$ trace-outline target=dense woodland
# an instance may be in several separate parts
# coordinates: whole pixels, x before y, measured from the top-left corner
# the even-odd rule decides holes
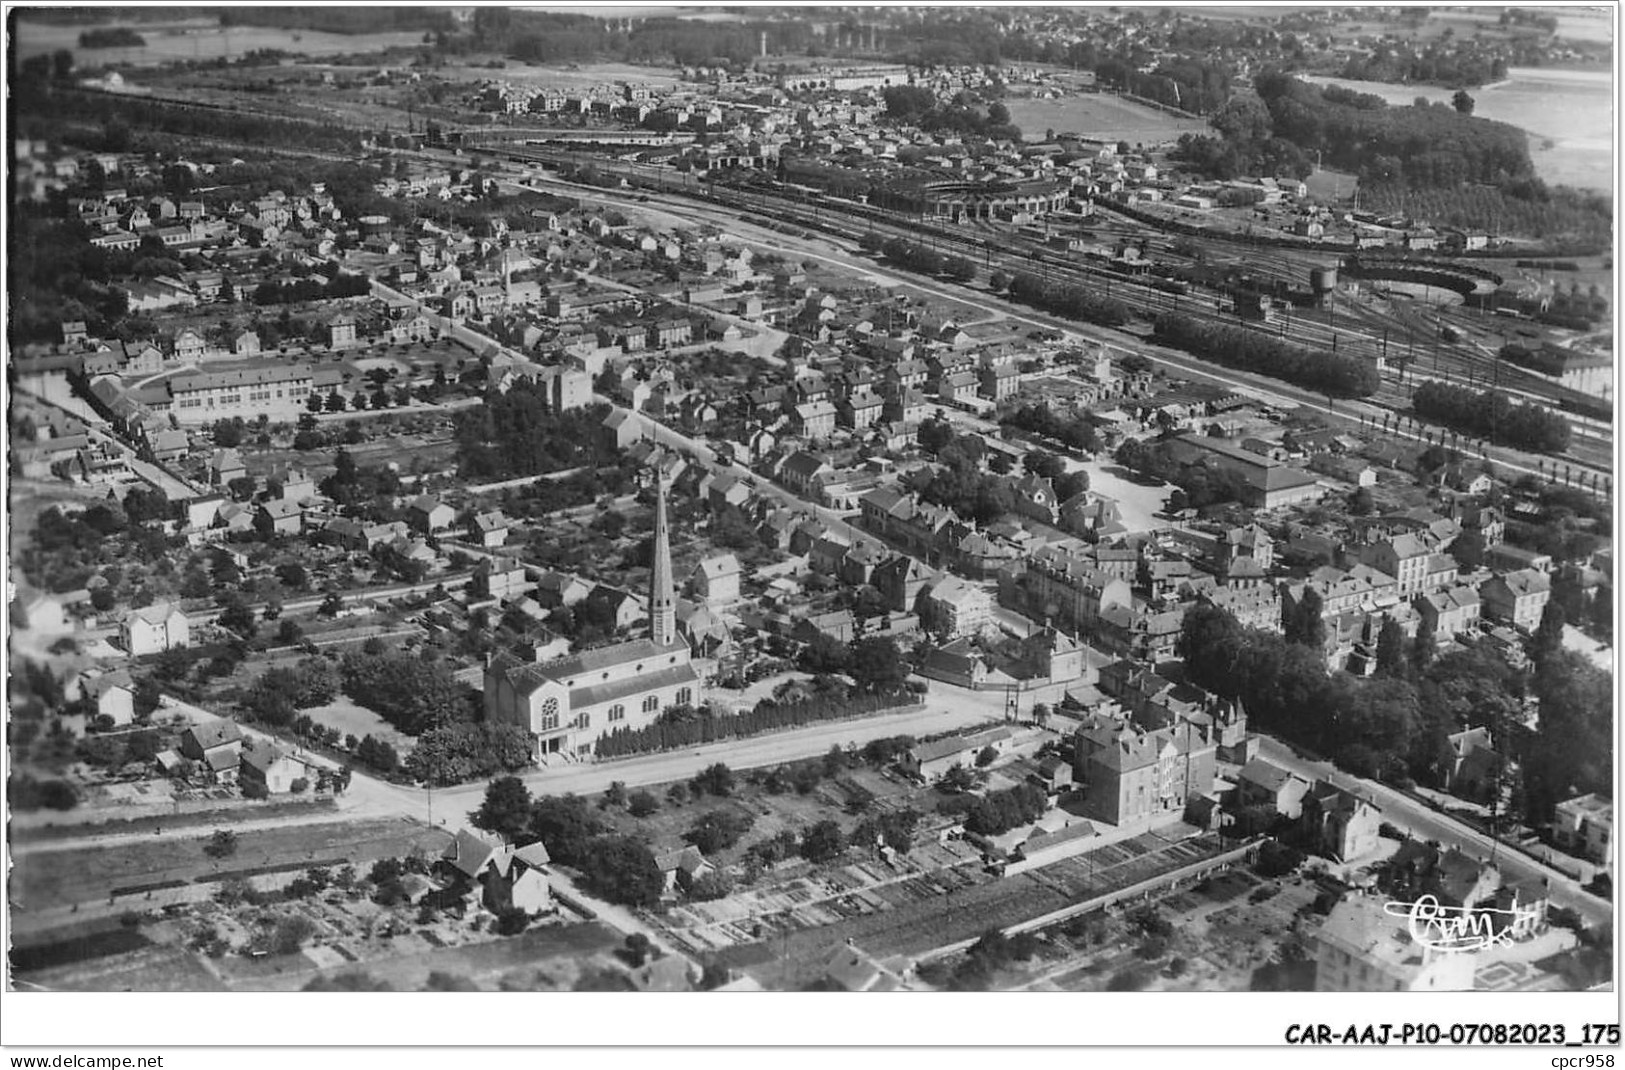
[[[1403,784],[1412,780],[1438,785],[1446,736],[1465,727],[1488,726],[1498,752],[1515,756],[1522,763],[1523,777],[1512,785],[1512,813],[1535,825],[1550,819],[1554,803],[1575,793],[1609,790],[1612,755],[1612,677],[1561,646],[1547,620],[1531,644],[1535,668],[1531,675],[1512,670],[1497,654],[1473,648],[1436,658],[1433,636],[1424,628],[1413,642],[1404,640],[1396,625],[1379,640],[1377,676],[1367,679],[1327,670],[1320,648],[1325,626],[1317,620],[1301,622],[1293,639],[1240,625],[1226,612],[1204,604],[1188,613],[1178,648],[1193,681],[1225,697],[1241,697],[1255,726],[1325,756],[1350,773]],[[1539,728],[1532,733],[1520,727],[1522,707],[1529,697],[1540,703]]]
[[[899,238],[887,239],[879,248],[888,261],[921,274],[944,275],[958,282],[969,282],[975,278],[976,268],[974,262],[964,257],[941,253],[925,244],[908,242]],[[871,244],[870,238],[866,235],[865,244]]]
[[[615,459],[603,447],[599,425],[608,414],[608,406],[598,405],[556,414],[549,404],[545,385],[526,381],[515,385],[505,393],[490,391],[481,407],[456,413],[454,436],[458,446],[459,470],[464,477],[480,480],[498,480],[548,473],[584,464],[609,463]]]
[[[1525,132],[1512,125],[1472,116],[1472,99],[1459,93],[1455,105],[1420,100],[1411,106],[1392,107],[1379,97],[1334,86],[1318,87],[1279,71],[1269,71],[1255,79],[1256,97],[1235,96],[1212,115],[1216,135],[1182,135],[1177,156],[1193,169],[1222,179],[1251,174],[1304,176],[1317,164],[1358,174],[1363,202],[1374,209],[1415,216],[1433,223],[1592,243],[1608,239],[1613,211],[1607,196],[1564,188],[1552,189],[1535,176]]]
[[[1313,350],[1276,339],[1256,330],[1218,325],[1180,314],[1165,314],[1155,319],[1154,339],[1225,366],[1258,373],[1319,391],[1333,397],[1354,398],[1371,396],[1380,386],[1380,375],[1372,362]]]
[[[1037,275],[1023,272],[1015,275],[1009,284],[1009,295],[1012,299],[1045,311],[1107,327],[1119,327],[1133,319],[1133,310],[1124,303],[1075,283],[1050,281]]]
[[[1567,419],[1552,409],[1536,404],[1515,404],[1504,394],[1491,390],[1478,392],[1468,388],[1435,381],[1426,381],[1413,392],[1412,405],[1417,414],[1426,419],[1437,420],[1456,430],[1487,439],[1494,443],[1537,452],[1561,454],[1570,446],[1571,430]]]
[[[1444,48],[1436,43],[1419,49],[1382,43],[1365,55],[1350,56],[1338,73],[1345,79],[1454,87],[1485,85],[1505,79],[1507,75],[1507,62],[1499,56],[1462,48]]]
[[[929,131],[981,136],[996,140],[1021,141],[1021,129],[1011,123],[1009,112],[1003,104],[996,101],[983,107],[961,94],[950,101],[939,102],[934,92],[928,88],[904,85],[887,88],[882,93],[888,118]]]

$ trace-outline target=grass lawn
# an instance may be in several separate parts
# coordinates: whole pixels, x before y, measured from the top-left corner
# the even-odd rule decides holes
[[[173,992],[224,991],[226,987],[200,960],[198,955],[179,947],[151,947],[133,952],[29,973],[26,979],[31,983],[56,991],[114,992],[121,991]]]
[[[303,710],[316,724],[336,729],[345,734],[353,734],[360,740],[369,735],[394,747],[403,760],[415,747],[415,738],[401,733],[374,711],[358,705],[340,695],[332,703]]]
[[[1353,196],[1358,186],[1357,178],[1351,174],[1326,169],[1322,169],[1304,179],[1305,185],[1310,197],[1320,201],[1333,202],[1344,200]]]
[[[1105,94],[1081,94],[1057,99],[1011,99],[1006,102],[1013,122],[1022,129],[1025,140],[1042,141],[1048,129],[1114,141],[1127,141],[1131,144],[1150,144],[1174,140],[1185,132],[1204,133],[1210,129],[1206,120],[1182,118]]]
[[[404,818],[343,823],[328,823],[239,831],[237,851],[223,860],[212,859],[204,853],[207,838],[180,839],[154,834],[152,841],[39,852],[18,856],[9,893],[16,903],[30,909],[106,900],[115,889],[169,881],[185,881],[259,867],[343,858],[359,866],[380,858],[404,856],[416,845],[435,853],[448,841],[445,834]]]

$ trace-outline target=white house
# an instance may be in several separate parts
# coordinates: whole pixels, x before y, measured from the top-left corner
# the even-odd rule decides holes
[[[168,603],[156,603],[147,607],[130,611],[120,625],[121,637],[126,649],[132,656],[142,656],[189,645],[189,621],[183,612]]]
[[[730,553],[707,558],[698,563],[691,581],[696,594],[709,605],[724,605],[738,600],[740,596],[740,585],[741,567],[735,555]]]

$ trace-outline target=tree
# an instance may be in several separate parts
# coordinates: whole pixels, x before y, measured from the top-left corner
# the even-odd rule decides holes
[[[635,932],[628,935],[625,940],[625,949],[631,964],[634,968],[642,966],[651,954],[653,947],[652,943],[647,935],[641,932]]]
[[[628,800],[628,811],[633,817],[642,818],[650,816],[657,812],[660,808],[659,803],[655,796],[649,791],[640,789],[632,793]]]
[[[1566,616],[1561,606],[1553,599],[1545,604],[1540,622],[1531,641],[1531,657],[1538,665],[1562,648]]]
[[[1040,478],[1053,479],[1065,473],[1065,463],[1058,457],[1043,450],[1032,450],[1023,458],[1023,465],[1027,472]]]
[[[696,796],[706,793],[719,797],[726,797],[732,794],[736,783],[736,777],[725,763],[715,763],[705,769],[692,780],[693,791]]]
[[[252,640],[257,633],[258,627],[253,614],[241,597],[234,593],[229,593],[222,601],[222,608],[217,618],[219,626],[235,633],[246,640]]]
[[[945,419],[933,418],[923,422],[918,429],[916,439],[921,448],[935,454],[941,452],[954,438],[951,427]]]
[[[522,780],[515,776],[503,776],[491,781],[488,785],[481,806],[469,815],[472,823],[478,828],[498,833],[511,842],[518,842],[524,839],[531,828],[533,800],[530,792]]]
[[[295,562],[289,562],[276,567],[275,573],[280,583],[291,589],[303,589],[308,582],[308,575],[303,566]]]
[[[1407,667],[1405,655],[1405,637],[1402,627],[1393,618],[1387,618],[1379,633],[1376,652],[1377,660],[1376,671],[1378,675],[1400,677],[1404,675]]]
[[[1419,675],[1432,663],[1437,651],[1437,644],[1435,618],[1423,614],[1419,623],[1416,636],[1412,643],[1410,652],[1412,672]]]
[[[534,801],[531,811],[530,834],[545,844],[550,856],[560,864],[576,866],[583,864],[591,843],[607,829],[584,799],[571,793],[561,797],[547,796]]]
[[[652,854],[646,846],[627,837],[615,836],[602,836],[587,842],[584,856],[577,864],[590,891],[615,903],[642,908],[650,908],[657,905],[665,886],[664,879]]]
[[[826,819],[813,825],[804,836],[801,848],[802,856],[816,865],[828,862],[840,856],[846,850],[846,840],[841,828],[835,821]]]
[[[852,642],[848,671],[859,688],[874,693],[894,692],[902,688],[908,677],[908,669],[894,640],[888,636],[873,636]]]
[[[998,758],[998,751],[990,745],[981,750],[976,756],[975,763],[978,768],[985,768]]]
[[[222,829],[214,832],[204,847],[204,853],[213,859],[223,859],[231,856],[236,853],[238,846],[237,836],[234,831]]]
[[[335,591],[327,594],[317,611],[318,615],[329,618],[336,617],[338,613],[342,612],[345,604],[342,595]]]
[[[1458,89],[1451,99],[1452,107],[1461,115],[1472,115],[1475,107],[1475,100],[1463,89]]]
[[[531,760],[531,745],[529,735],[520,725],[470,722],[442,723],[422,733],[406,763],[407,770],[414,778],[438,785],[453,784],[503,771],[523,769]]]
[[[731,810],[717,810],[705,813],[689,831],[684,834],[684,839],[709,856],[733,847],[755,823],[750,815]]]
[[[976,785],[976,778],[972,772],[961,765],[954,765],[943,774],[937,785],[939,789],[949,793],[962,793],[970,790]]]
[[[527,912],[519,908],[506,908],[498,911],[494,929],[500,936],[512,936],[521,934],[529,925],[531,918]]]
[[[1318,652],[1324,650],[1327,636],[1326,629],[1322,614],[1324,602],[1319,592],[1312,587],[1306,587],[1302,597],[1288,619],[1285,631],[1287,641],[1301,645]]]

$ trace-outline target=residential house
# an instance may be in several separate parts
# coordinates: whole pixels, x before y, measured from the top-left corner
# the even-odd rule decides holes
[[[740,596],[741,567],[735,555],[730,553],[705,558],[699,562],[692,577],[692,585],[696,595],[708,605],[715,606],[727,605],[738,600]]]
[[[453,526],[457,512],[450,506],[430,495],[421,495],[410,502],[407,508],[407,516],[412,529],[426,535],[444,531]]]
[[[171,603],[156,603],[146,607],[129,611],[120,626],[121,636],[124,646],[131,656],[142,656],[189,645],[190,638],[188,617]]]
[[[254,526],[264,538],[301,534],[303,527],[303,512],[301,507],[292,501],[282,500],[270,500],[261,504],[255,513]]]
[[[934,634],[949,639],[974,637],[991,624],[993,600],[986,590],[953,576],[946,576],[925,591],[921,604],[922,615]]]
[[[1014,742],[1014,731],[1007,727],[999,727],[982,732],[917,744],[909,749],[899,761],[899,768],[907,775],[926,782],[933,782],[956,766],[974,767],[981,752],[991,747],[999,756],[1008,753]]]
[[[813,441],[821,441],[833,435],[836,425],[836,409],[828,399],[796,405],[793,410],[793,424],[798,434]]]
[[[1531,633],[1538,628],[1546,605],[1550,598],[1551,582],[1549,573],[1533,569],[1522,569],[1493,577],[1479,586],[1478,592],[1483,600],[1483,610],[1490,618],[1507,622],[1517,628]]]
[[[1612,802],[1593,793],[1569,799],[1557,804],[1551,828],[1554,840],[1563,849],[1605,866],[1612,866]]]
[[[1381,810],[1368,800],[1329,782],[1318,780],[1303,798],[1301,825],[1315,851],[1339,862],[1353,862],[1376,851]]]
[[[111,672],[86,673],[80,680],[80,691],[82,699],[95,704],[97,716],[110,718],[114,726],[130,725],[134,719],[134,682],[128,670],[119,669]]]
[[[245,737],[235,721],[224,718],[211,718],[188,726],[182,733],[180,751],[187,758],[218,774],[223,769],[230,769],[234,778],[238,757]]]
[[[619,451],[625,449],[643,437],[644,431],[642,422],[627,410],[616,408],[606,417],[601,426],[601,432],[605,448],[611,451]]]
[[[1351,896],[1339,901],[1313,936],[1316,992],[1470,991],[1474,986],[1474,973],[1478,964],[1476,956],[1437,947],[1428,942],[1415,940],[1403,911],[1393,913],[1386,909],[1386,904],[1375,897]]]
[[[1418,534],[1406,533],[1366,543],[1357,548],[1353,556],[1363,563],[1396,579],[1398,594],[1404,598],[1410,598],[1426,590],[1432,547]]]
[[[532,915],[552,909],[552,899],[548,867],[551,861],[544,845],[539,841],[518,848],[503,840],[492,841],[481,834],[465,828],[458,831],[442,853],[441,863],[450,873],[481,886],[482,906],[494,912],[517,909]]]
[[[1485,801],[1494,790],[1502,759],[1493,749],[1489,730],[1482,726],[1459,731],[1448,736],[1441,747],[1440,764],[1445,790],[1464,799]]]
[[[655,854],[656,866],[662,876],[666,894],[673,894],[681,887],[715,869],[695,845],[682,847]]]
[[[944,646],[930,648],[918,669],[920,675],[964,688],[979,689],[987,683],[989,673],[987,664],[977,653],[969,638],[953,640]]]
[[[238,451],[234,449],[217,449],[206,463],[210,486],[225,487],[234,480],[247,475],[247,470]]]
[[[820,457],[805,451],[799,451],[785,459],[778,472],[778,479],[783,485],[800,496],[809,497],[816,493],[819,479],[834,472],[834,468]]]
[[[1254,758],[1241,769],[1236,780],[1236,810],[1242,810],[1249,807],[1263,807],[1273,814],[1296,822],[1302,815],[1303,798],[1312,786],[1307,780],[1262,758]]]
[[[506,600],[520,594],[529,588],[524,566],[518,559],[506,556],[493,556],[482,560],[475,567],[473,581],[476,592],[483,597]]]
[[[1116,826],[1136,825],[1184,813],[1191,798],[1211,794],[1216,773],[1216,744],[1205,728],[1185,721],[1149,732],[1137,728],[1107,724],[1086,727],[1077,733],[1074,743],[1074,778],[1085,787],[1085,816]]]
[[[469,538],[482,548],[491,549],[505,545],[509,532],[509,524],[507,519],[499,510],[473,514],[469,520]]]
[[[554,571],[550,571],[542,575],[537,582],[535,596],[542,606],[548,609],[571,608],[584,601],[592,592],[593,586],[574,576]]]
[[[253,737],[244,738],[239,756],[239,775],[242,782],[263,784],[268,794],[274,795],[292,792],[296,782],[305,781],[308,788],[310,777],[305,762],[295,757],[275,742]]]
[[[918,560],[910,556],[898,554],[891,557],[873,571],[870,582],[881,594],[887,609],[896,612],[912,612],[916,607],[921,593],[930,579],[930,573]]]
[[[1431,625],[1437,642],[1449,642],[1454,636],[1474,630],[1480,617],[1481,605],[1478,591],[1464,585],[1419,596],[1412,603],[1423,619]]]

